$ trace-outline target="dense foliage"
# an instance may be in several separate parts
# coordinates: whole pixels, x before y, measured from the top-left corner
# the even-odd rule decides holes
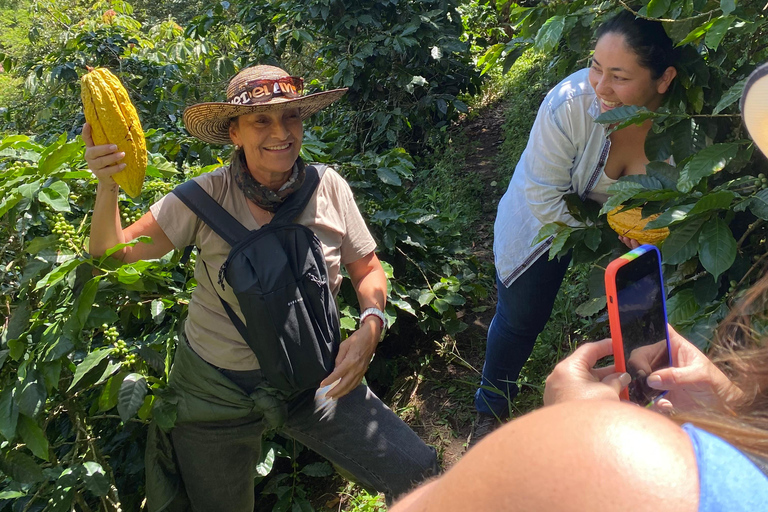
[[[126,84],[147,132],[150,163],[143,193],[136,200],[120,196],[122,220],[129,224],[177,183],[225,163],[231,148],[211,147],[187,136],[179,119],[185,105],[218,98],[232,73],[256,62],[277,64],[305,77],[310,90],[349,87],[348,95],[307,124],[302,155],[309,160],[331,163],[348,179],[379,244],[391,284],[388,311],[396,335],[403,325],[440,335],[462,330],[461,309],[473,306],[493,285],[487,271],[465,250],[461,219],[449,209],[436,210],[428,196],[415,193],[415,177],[453,123],[481,91],[481,73],[510,67],[526,47],[534,46],[550,54],[550,73],[562,77],[587,61],[594,25],[618,9],[629,8],[620,3],[427,0],[308,0],[205,2],[58,2],[21,0],[0,5],[2,78],[0,161],[0,294],[2,298],[0,356],[0,510],[140,510],[143,498],[143,448],[147,421],[170,429],[175,419],[174,402],[166,387],[169,365],[194,281],[190,266],[176,252],[158,260],[122,265],[109,258],[92,258],[85,252],[95,187],[83,160],[79,77],[87,65],[109,67]],[[673,233],[662,246],[670,292],[670,319],[676,326],[706,334],[724,312],[730,296],[763,272],[768,214],[765,163],[742,132],[736,103],[747,74],[768,55],[764,45],[766,17],[760,6],[724,1],[651,0],[638,14],[662,19],[683,55],[677,85],[664,109],[654,113],[627,107],[606,114],[600,121],[626,123],[652,118],[655,126],[646,148],[651,162],[647,176],[621,179],[607,206],[643,204],[647,213],[664,212],[654,225],[669,225]],[[331,473],[325,462],[302,467],[295,460],[302,448],[268,441],[258,473],[269,481],[262,489],[278,510],[308,510],[309,500],[299,482]],[[596,205],[569,202],[587,226],[581,230],[549,225],[543,235],[553,235],[553,254],[573,249],[575,261],[601,265],[617,244]],[[358,310],[347,281],[341,292],[343,330],[354,330]],[[605,306],[600,289],[579,311],[595,315]],[[269,474],[280,457],[291,459],[292,473]]]
[[[415,168],[413,152],[439,140],[441,132],[465,107],[458,95],[476,92],[480,78],[461,39],[462,21],[452,2],[383,1],[365,6],[355,2],[266,2],[214,3],[177,22],[144,3],[139,11],[123,1],[86,6],[34,2],[31,7],[60,23],[55,27],[36,18],[27,22],[32,49],[9,46],[2,58],[5,67],[24,80],[23,94],[8,97],[14,102],[2,111],[6,136],[0,140],[0,227],[5,243],[2,253],[3,330],[0,345],[0,434],[2,438],[0,505],[22,510],[140,509],[143,498],[143,448],[147,421],[169,429],[175,421],[174,400],[165,387],[179,328],[193,287],[192,261],[182,264],[176,251],[159,260],[123,265],[108,257],[93,259],[85,252],[96,183],[83,162],[83,144],[78,135],[83,122],[79,78],[87,65],[109,67],[127,86],[146,130],[151,162],[142,195],[134,200],[121,194],[120,207],[124,225],[134,221],[175,184],[216,167],[228,158],[230,148],[213,148],[187,136],[179,117],[186,104],[220,98],[227,80],[242,67],[258,62],[275,63],[307,77],[310,89],[349,86],[347,98],[307,127],[302,154],[308,160],[330,162],[348,179],[379,243],[390,281],[388,313],[396,335],[404,315],[411,329],[454,333],[464,328],[456,311],[485,294],[488,280],[474,260],[462,254],[458,224],[450,212],[437,212],[425,199],[409,197]],[[327,463],[296,465],[301,446],[267,443],[259,474],[267,478],[277,458],[291,458],[294,472],[273,476],[261,492],[274,498],[276,510],[310,506],[300,478],[326,476],[332,472]],[[346,281],[341,292],[342,328],[347,333],[355,328],[359,314],[351,287]]]

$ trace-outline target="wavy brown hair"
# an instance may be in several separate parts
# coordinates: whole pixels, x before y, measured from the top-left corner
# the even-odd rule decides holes
[[[708,355],[743,393],[742,397],[728,402],[726,411],[707,410],[691,413],[672,415],[677,423],[690,422],[726,440],[738,448],[768,458],[768,273],[744,293],[718,328]]]

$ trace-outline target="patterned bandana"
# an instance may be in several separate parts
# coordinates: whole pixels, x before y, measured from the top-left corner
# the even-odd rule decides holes
[[[275,213],[288,196],[299,189],[304,182],[306,174],[304,161],[299,157],[293,167],[291,176],[285,184],[276,192],[257,181],[248,170],[244,152],[240,150],[234,156],[231,163],[231,168],[235,181],[247,198],[264,210]]]

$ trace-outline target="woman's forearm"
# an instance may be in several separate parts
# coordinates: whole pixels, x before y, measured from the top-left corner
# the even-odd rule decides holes
[[[93,256],[100,257],[109,249],[125,241],[119,213],[118,197],[119,193],[119,187],[116,183],[106,184],[99,182],[97,190],[91,224],[89,248],[89,253]],[[113,255],[121,259],[122,252]]]

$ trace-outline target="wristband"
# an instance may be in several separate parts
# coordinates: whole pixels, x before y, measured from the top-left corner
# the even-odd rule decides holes
[[[363,323],[368,317],[373,316],[377,317],[380,322],[381,328],[381,334],[379,340],[380,343],[386,335],[387,326],[387,322],[386,317],[382,311],[377,308],[371,307],[363,311],[360,316],[360,325],[362,326]]]

